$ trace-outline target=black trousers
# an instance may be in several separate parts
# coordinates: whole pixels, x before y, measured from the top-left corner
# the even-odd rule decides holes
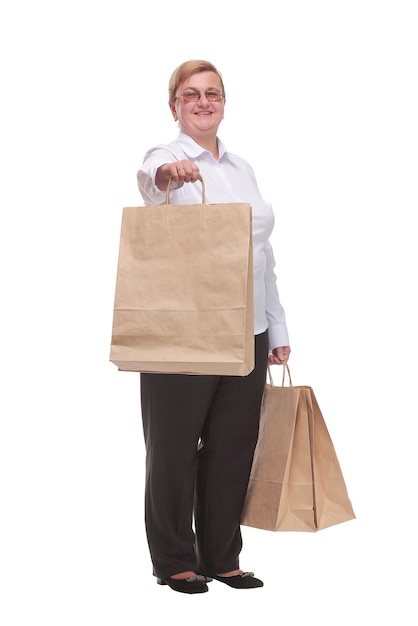
[[[258,432],[260,409],[265,382],[268,354],[268,331],[255,337],[255,369],[247,376],[198,376],[175,374],[141,374],[141,401],[146,454],[145,522],[154,575],[164,577],[188,570],[217,573],[233,570],[239,568],[239,556],[242,546],[240,523]]]

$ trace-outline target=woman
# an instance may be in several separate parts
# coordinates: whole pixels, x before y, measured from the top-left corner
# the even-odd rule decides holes
[[[274,221],[272,209],[260,196],[253,170],[246,161],[228,152],[216,134],[224,115],[225,91],[221,74],[210,62],[197,60],[183,63],[172,74],[169,84],[169,107],[180,128],[179,138],[169,144],[157,146],[148,151],[138,174],[138,186],[146,204],[161,204],[165,202],[167,185],[171,179],[170,204],[197,204],[201,202],[201,185],[193,185],[201,175],[205,184],[206,202],[211,203],[246,202],[252,205],[253,229],[255,322],[255,369],[247,376],[196,376],[176,374],[141,374],[141,400],[146,452],[145,523],[154,573],[159,584],[167,584],[174,590],[187,593],[200,593],[208,590],[207,583],[213,578],[235,588],[254,588],[263,586],[263,582],[239,567],[239,556],[242,546],[240,523],[257,437],[261,401],[266,378],[267,363],[281,363],[289,359],[290,351],[285,315],[277,292],[273,252],[268,240]]]

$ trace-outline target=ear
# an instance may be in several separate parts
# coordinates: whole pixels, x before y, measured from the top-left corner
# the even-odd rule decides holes
[[[175,122],[176,120],[177,122],[178,118],[176,110],[175,105],[176,104],[173,103],[169,104],[170,108],[171,111]]]

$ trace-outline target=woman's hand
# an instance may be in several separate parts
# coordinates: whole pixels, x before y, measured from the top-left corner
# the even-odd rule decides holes
[[[274,348],[269,356],[268,361],[270,365],[277,364],[281,364],[288,361],[290,354],[291,350],[289,346]]]
[[[193,183],[197,181],[200,174],[198,166],[192,162],[187,160],[183,160],[165,164],[158,168],[156,176],[156,186],[162,191],[166,191],[168,183],[170,179],[177,183],[191,182]]]

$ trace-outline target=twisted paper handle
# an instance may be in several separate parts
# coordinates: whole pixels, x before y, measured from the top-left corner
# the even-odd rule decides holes
[[[206,204],[205,197],[205,187],[203,179],[199,174],[198,179],[200,181],[202,185],[202,204]],[[166,194],[166,205],[170,204],[169,199],[169,195],[171,180],[171,176],[170,178],[167,185]]]
[[[283,362],[285,363],[282,363],[283,367],[283,371],[282,382],[281,386],[284,387],[285,385],[285,377],[286,373],[287,373],[289,381],[289,385],[291,388],[292,384],[292,381],[289,367],[287,362]],[[268,365],[267,372],[268,370],[269,381],[271,386],[275,386],[274,384],[270,365]]]

